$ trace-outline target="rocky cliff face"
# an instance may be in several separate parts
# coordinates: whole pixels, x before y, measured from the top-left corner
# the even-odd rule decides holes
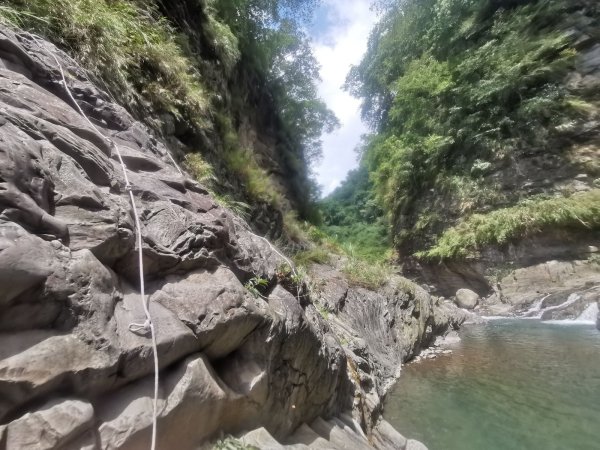
[[[385,285],[375,291],[350,284],[342,273],[330,266],[316,265],[311,268],[311,281],[316,304],[342,343],[347,356],[351,378],[356,388],[354,392],[354,405],[358,408],[360,419],[364,428],[369,431],[375,427],[384,397],[399,375],[401,365],[415,356],[421,349],[430,345],[436,337],[460,326],[467,318],[464,311],[459,310],[450,302],[443,302],[440,298],[431,296],[420,287],[400,276],[392,276]]]
[[[218,183],[237,198],[248,203],[250,220],[255,228],[274,239],[281,237],[283,221],[282,213],[293,210],[306,213],[308,198],[306,194],[309,187],[308,172],[302,161],[302,151],[298,142],[294,142],[287,136],[273,95],[264,74],[260,73],[241,57],[241,61],[232,66],[219,48],[218,39],[211,31],[214,27],[213,6],[209,1],[185,0],[175,0],[167,2],[158,2],[159,12],[166,18],[184,35],[197,58],[196,62],[214,91],[217,115],[226,115],[232,130],[223,130],[218,117],[213,124],[214,129],[201,134],[191,133],[187,127],[174,127],[163,134],[175,147],[185,152],[201,150],[202,156],[210,161],[218,171]],[[233,131],[239,138],[238,145],[250,153],[272,182],[275,189],[282,194],[279,198],[281,205],[273,205],[266,201],[258,202],[256,198],[250,198],[239,177],[223,161],[228,131]],[[176,118],[171,117],[166,122],[177,123]]]
[[[481,190],[490,189],[494,197],[502,199],[498,204],[486,200],[474,207],[474,211],[484,214],[529,198],[534,202],[539,195],[557,198],[563,196],[597,193],[600,185],[599,170],[600,152],[599,99],[597,93],[600,86],[600,43],[596,5],[591,2],[582,2],[565,17],[564,32],[577,55],[572,68],[562,82],[569,96],[585,99],[589,108],[577,119],[545,131],[553,137],[544,148],[530,147],[517,152],[512,158],[497,162],[485,169]],[[483,296],[490,296],[493,303],[522,306],[528,305],[547,294],[561,294],[565,300],[571,293],[583,291],[599,283],[600,267],[597,261],[600,244],[600,235],[597,224],[575,219],[570,226],[544,226],[526,236],[508,240],[500,245],[486,245],[478,249],[473,256],[461,259],[448,258],[441,262],[410,261],[407,265],[407,273],[437,288],[439,293],[446,296],[453,296],[458,289],[466,287],[474,290]],[[423,196],[421,205],[433,205],[432,210],[443,211],[447,219],[445,227],[461,218],[464,207],[457,199],[447,198],[432,190]],[[589,207],[597,212],[597,205]]]
[[[139,292],[135,230],[124,177],[112,142],[119,146],[142,221],[144,274],[151,312],[156,329],[161,380],[158,404],[158,448],[192,448],[222,433],[233,433],[262,426],[276,437],[285,437],[303,423],[351,409],[356,398],[355,415],[361,416],[367,432],[377,420],[385,384],[397,371],[400,364],[435,334],[448,328],[453,320],[425,292],[407,294],[414,286],[397,287],[382,294],[347,287],[338,275],[326,280],[320,298],[341,313],[332,324],[323,319],[303,287],[281,273],[285,261],[268,242],[252,233],[244,221],[217,205],[205,189],[171,164],[166,146],[86,79],[78,64],[47,42],[33,39],[31,35],[0,28],[0,448],[146,448],[150,439],[153,385],[153,357],[150,336],[132,332],[129,325],[145,320]],[[60,73],[52,54],[58,58],[76,101],[102,134],[98,134],[76,110],[61,81]],[[249,280],[261,277],[269,281],[260,296],[245,287]]]

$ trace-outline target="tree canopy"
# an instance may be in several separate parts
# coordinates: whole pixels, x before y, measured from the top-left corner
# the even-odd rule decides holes
[[[321,157],[321,135],[325,132],[331,132],[338,124],[337,118],[318,96],[317,87],[320,68],[312,52],[309,38],[302,28],[311,20],[315,8],[320,0],[213,0],[213,4],[222,20],[228,25],[236,36],[247,63],[265,76],[289,137],[293,143],[302,147],[302,164],[310,165]]]

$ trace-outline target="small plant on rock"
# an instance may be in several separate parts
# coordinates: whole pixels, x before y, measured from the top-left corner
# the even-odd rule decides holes
[[[256,298],[260,297],[265,298],[261,291],[265,289],[268,286],[269,282],[267,279],[260,277],[253,277],[244,284],[245,288]]]
[[[216,442],[214,446],[213,445],[213,450],[258,450],[258,448],[254,446],[244,444],[244,443],[239,440],[230,436]]]

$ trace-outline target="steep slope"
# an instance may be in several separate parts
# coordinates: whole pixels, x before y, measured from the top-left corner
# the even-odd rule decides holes
[[[91,82],[78,63],[50,43],[22,32],[0,27],[0,449],[98,449],[137,449],[149,446],[152,421],[153,367],[152,340],[133,325],[145,321],[140,292],[134,220],[128,198],[131,192],[140,213],[144,275],[150,311],[156,329],[160,383],[158,402],[158,448],[192,449],[221,435],[264,427],[275,437],[283,440],[303,424],[346,411],[355,416],[379,448],[401,448],[408,443],[379,421],[382,396],[401,363],[434,337],[461,321],[448,306],[438,310],[436,299],[423,292],[411,296],[407,292],[418,288],[410,283],[370,302],[369,291],[348,291],[346,304],[364,303],[363,308],[339,308],[347,321],[362,322],[354,313],[374,315],[386,304],[388,320],[371,322],[368,328],[355,328],[352,339],[344,344],[313,304],[317,297],[291,272],[286,259],[268,241],[252,233],[244,220],[222,207],[204,187],[174,165],[164,143]],[[379,348],[396,348],[394,361],[386,360]],[[126,165],[131,187],[127,187],[117,149]],[[387,336],[383,347],[366,334]],[[319,294],[322,301],[338,302],[336,295]],[[99,131],[78,114],[81,107]],[[65,69],[66,87],[59,69]]]
[[[131,332],[127,324],[144,321],[137,286],[136,249],[127,191],[116,155],[107,138],[118,145],[126,163],[144,230],[144,265],[151,311],[155,320],[163,382],[160,403],[161,448],[185,448],[220,431],[265,424],[276,433],[285,434],[310,417],[339,410],[348,387],[345,378],[345,359],[341,347],[329,338],[314,308],[302,309],[292,294],[277,286],[275,271],[284,261],[238,219],[216,205],[203,187],[178,173],[167,161],[166,149],[139,124],[83,78],[83,73],[47,42],[39,46],[26,35],[16,35],[5,29],[0,40],[9,70],[2,70],[2,253],[2,390],[1,421],[6,424],[7,447],[23,438],[17,430],[38,419],[13,420],[37,408],[58,415],[55,433],[61,432],[60,414],[77,414],[68,407],[74,396],[85,414],[71,418],[78,424],[65,436],[56,436],[57,443],[83,434],[109,448],[131,448],[146,440],[151,414],[152,353],[149,339]],[[101,126],[104,136],[97,135],[68,102],[51,54],[58,54],[64,66],[70,66],[70,88],[82,103],[98,105],[89,116]],[[265,300],[252,296],[243,285],[253,275],[273,280]]]
[[[565,290],[582,288],[598,274],[597,254],[600,243],[599,138],[600,34],[598,2],[585,0],[515,1],[429,0],[425,1],[384,2],[384,15],[372,34],[366,57],[349,75],[348,88],[363,100],[363,114],[375,130],[361,162],[369,170],[377,200],[392,221],[391,233],[407,273],[437,287],[445,295],[453,295],[459,287],[469,287],[484,295],[504,286],[511,302],[529,301],[566,284],[563,272],[573,279]],[[549,268],[548,261],[561,261]],[[531,266],[531,271],[513,272]]]
[[[303,12],[310,13],[309,1],[299,0],[281,16],[279,1],[231,1],[180,0],[165,2],[150,0],[91,1],[87,0],[29,1],[9,0],[0,7],[0,20],[45,36],[78,60],[90,78],[137,119],[147,125],[161,138],[179,163],[186,164],[192,173],[216,194],[221,201],[243,212],[260,231],[279,238],[286,215],[290,220],[295,212],[304,218],[309,216],[314,187],[310,177],[309,163],[320,151],[319,135],[336,123],[335,117],[317,97],[315,83],[318,73],[314,59],[307,49],[307,39],[298,28]]]

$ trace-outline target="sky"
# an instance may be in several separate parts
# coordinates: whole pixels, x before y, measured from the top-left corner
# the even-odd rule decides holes
[[[360,102],[342,89],[349,68],[354,64],[359,63],[366,49],[369,33],[376,20],[376,16],[369,8],[370,0],[323,0],[322,4],[316,12],[315,20],[310,31],[313,41],[313,52],[321,67],[321,82],[319,86],[320,96],[339,119],[341,126],[331,134],[323,136],[323,158],[314,168],[317,180],[323,191],[323,195],[327,195],[344,180],[348,171],[357,166],[357,157],[355,150],[360,141],[361,135],[367,132],[367,128],[360,118]]]

